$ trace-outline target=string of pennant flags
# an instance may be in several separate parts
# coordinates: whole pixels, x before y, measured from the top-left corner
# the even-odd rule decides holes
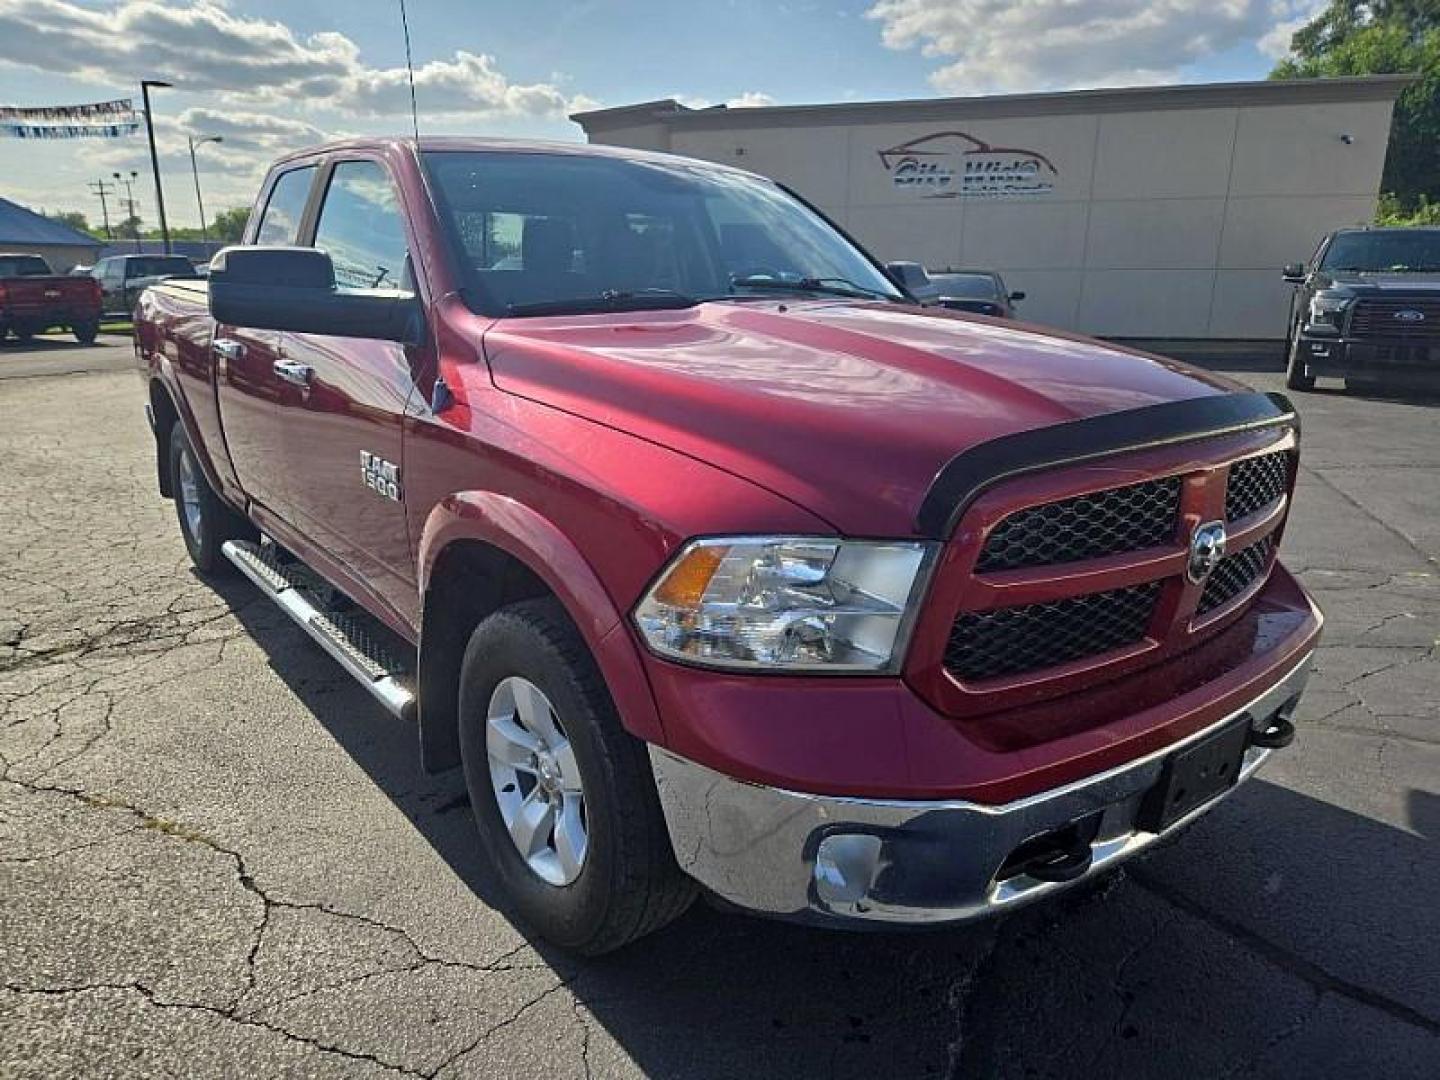
[[[139,129],[140,119],[134,108],[132,100],[127,98],[100,102],[69,105],[22,107],[18,106],[0,106],[0,137],[28,139],[118,138],[133,134]]]

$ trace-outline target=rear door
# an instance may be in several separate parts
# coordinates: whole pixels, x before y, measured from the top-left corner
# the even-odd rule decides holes
[[[302,406],[302,387],[283,377],[282,333],[216,323],[209,347],[216,370],[217,397],[226,442],[240,486],[255,503],[282,521],[293,525],[283,434]],[[318,169],[313,163],[281,172],[273,180],[258,222],[252,223],[249,242],[260,245],[295,245],[306,222]]]
[[[296,419],[286,430],[287,453],[295,483],[292,503],[298,529],[372,588],[408,622],[417,618],[417,593],[403,501],[406,481],[402,459],[402,427],[406,404],[415,389],[411,363],[419,363],[420,354],[396,343],[336,335],[286,334],[283,349],[286,361],[305,375],[306,387]],[[345,290],[417,291],[405,219],[396,186],[382,159],[360,156],[336,160],[322,182],[326,190],[315,217],[312,245],[330,254],[338,287]]]

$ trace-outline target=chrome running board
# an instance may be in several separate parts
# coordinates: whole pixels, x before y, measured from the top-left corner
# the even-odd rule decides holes
[[[414,718],[415,695],[410,674],[413,664],[406,664],[384,640],[395,636],[363,611],[341,611],[326,605],[317,594],[321,581],[304,563],[280,561],[273,546],[231,540],[222,545],[223,554],[367,690],[394,716],[406,720]]]

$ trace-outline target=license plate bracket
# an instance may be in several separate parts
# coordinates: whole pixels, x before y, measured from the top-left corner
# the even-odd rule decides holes
[[[1142,801],[1136,825],[1147,831],[1159,833],[1198,808],[1232,788],[1238,782],[1245,752],[1250,740],[1251,720],[1246,715],[1214,733],[1174,753],[1166,759],[1159,779]]]

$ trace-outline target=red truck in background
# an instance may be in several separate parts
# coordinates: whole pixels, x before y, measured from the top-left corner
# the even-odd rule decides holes
[[[1103,871],[1205,812],[1286,743],[1322,618],[1276,557],[1295,481],[1300,423],[1288,402],[1155,357],[1007,321],[920,308],[872,258],[805,202],[765,179],[727,167],[611,148],[439,139],[350,141],[283,158],[265,180],[243,243],[216,256],[208,281],[161,283],[141,295],[135,329],[162,494],[175,499],[183,540],[202,573],[237,566],[398,717],[415,723],[426,768],[462,766],[483,850],[512,909],[552,941],[593,954],[615,948],[677,916],[700,888],[749,911],[833,925],[947,923],[1010,909]]]
[[[44,258],[37,255],[0,253],[0,341],[12,332],[22,342],[55,327],[70,330],[81,344],[93,344],[99,332],[101,309],[100,283],[89,277],[55,275]]]

